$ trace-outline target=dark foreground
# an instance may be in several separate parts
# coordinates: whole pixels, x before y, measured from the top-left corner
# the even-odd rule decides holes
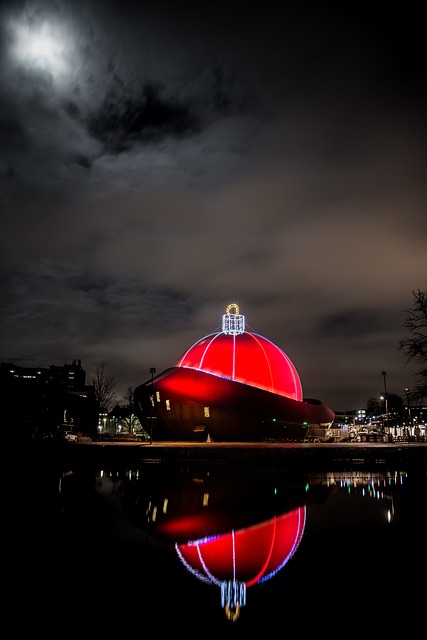
[[[6,574],[2,579],[10,596],[9,620],[16,632],[27,626],[45,639],[74,638],[91,635],[108,639],[125,636],[203,638],[240,639],[294,635],[305,637],[327,636],[331,640],[345,636],[378,637],[416,636],[425,624],[425,589],[423,583],[426,564],[427,444],[349,443],[340,444],[166,443],[114,444],[32,443],[30,461],[9,482],[15,488],[16,476],[25,485],[15,500],[20,518],[4,518],[6,532],[12,530],[14,539],[4,545]],[[290,558],[270,580],[248,587],[247,601],[237,622],[230,622],[223,613],[220,585],[200,580],[180,558],[176,550],[177,531],[184,531],[188,554],[196,541],[201,558],[207,558],[202,545],[230,533],[247,546],[231,558],[238,579],[242,563],[262,555],[260,568],[293,539],[285,528],[289,514],[303,503],[301,537]],[[187,531],[207,523],[209,535],[187,536]],[[171,528],[160,531],[161,522]]]
[[[309,469],[351,469],[366,466],[373,468],[398,467],[427,469],[427,443],[314,443],[288,443],[284,444],[270,443],[192,443],[188,442],[134,443],[77,443],[33,444],[31,453],[34,461],[54,461],[61,464],[85,463],[94,464],[101,464],[120,461],[124,463],[147,462],[167,462],[176,463],[189,462],[260,463]]]

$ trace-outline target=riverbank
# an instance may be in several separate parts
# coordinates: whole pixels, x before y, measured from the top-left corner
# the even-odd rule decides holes
[[[31,447],[31,458],[34,463],[51,463],[63,465],[89,464],[99,466],[113,464],[198,463],[262,463],[293,468],[316,470],[329,469],[361,469],[366,467],[390,470],[415,468],[427,471],[427,443],[262,443],[221,443],[163,442],[121,443],[89,442],[79,443],[33,443]]]

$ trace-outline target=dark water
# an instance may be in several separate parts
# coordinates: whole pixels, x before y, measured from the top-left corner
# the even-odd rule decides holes
[[[57,637],[95,633],[108,637],[137,633],[140,638],[168,632],[194,638],[219,633],[224,637],[249,637],[271,631],[283,637],[319,633],[334,637],[350,634],[377,635],[404,633],[414,638],[417,624],[424,624],[426,600],[425,592],[427,491],[426,470],[388,469],[380,472],[367,470],[313,473],[287,470],[277,465],[245,463],[166,464],[145,462],[132,466],[58,468],[32,465],[23,506],[26,525],[25,545],[21,546],[17,568],[22,578],[22,623],[28,618],[34,631]]]

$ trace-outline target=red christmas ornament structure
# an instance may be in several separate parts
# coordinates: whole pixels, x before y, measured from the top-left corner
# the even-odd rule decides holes
[[[134,394],[136,411],[143,424],[152,430],[153,418],[155,426],[153,436],[157,440],[234,442],[275,440],[282,441],[303,441],[310,426],[329,428],[335,417],[335,413],[319,400],[304,398],[298,373],[290,358],[277,346],[263,336],[246,330],[244,317],[236,303],[228,305],[222,320],[222,331],[210,334],[198,341],[181,356],[174,366],[136,388]]]

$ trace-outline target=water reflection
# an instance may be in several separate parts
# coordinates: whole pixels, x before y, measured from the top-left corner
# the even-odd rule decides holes
[[[157,538],[173,546],[182,564],[193,576],[203,583],[216,586],[220,593],[220,602],[228,620],[235,621],[239,618],[241,609],[247,605],[247,590],[272,578],[284,567],[297,550],[305,529],[307,503],[322,502],[337,488],[335,484],[313,484],[308,476],[283,474],[279,476],[239,469],[210,468],[206,469],[168,469],[155,467],[145,474],[144,480],[135,489],[130,510],[130,520]]]
[[[372,610],[378,614],[378,626],[392,625],[392,619],[381,614],[395,599],[401,605],[411,591],[411,604],[416,600],[416,585],[411,585],[413,568],[425,562],[426,470],[415,471],[302,473],[264,466],[221,464],[152,464],[145,462],[134,468],[91,469],[85,468],[61,469],[38,475],[38,482],[33,483],[34,532],[39,545],[40,563],[61,588],[77,580],[79,597],[96,604],[97,613],[107,603],[108,616],[119,613],[112,603],[119,601],[128,621],[137,611],[156,616],[159,629],[187,630],[196,626],[195,615],[202,616],[209,630],[251,630],[262,621],[265,626],[283,623],[283,616],[306,616],[303,626],[326,630],[323,614],[332,610],[336,623],[352,609],[357,609],[356,628]],[[395,623],[400,609],[392,610]],[[51,551],[61,538],[61,548]],[[412,617],[421,611],[410,609]]]

